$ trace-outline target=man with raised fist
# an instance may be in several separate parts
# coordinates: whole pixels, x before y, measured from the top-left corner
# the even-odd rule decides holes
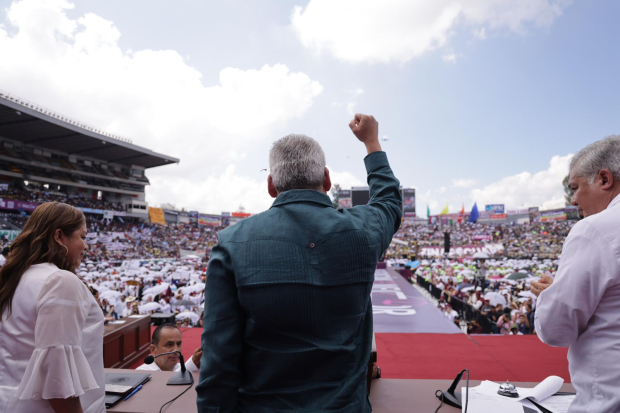
[[[323,151],[316,141],[304,135],[289,135],[275,142],[269,154],[270,172],[267,184],[269,193],[275,200],[270,209],[225,229],[218,234],[218,243],[212,251],[206,277],[203,346],[200,380],[197,386],[199,412],[356,412],[370,412],[366,383],[367,368],[372,345],[372,306],[370,298],[376,264],[400,225],[402,214],[399,182],[394,176],[378,139],[378,122],[371,116],[357,114],[349,125],[354,134],[367,148],[365,160],[371,199],[367,205],[335,210],[327,193],[332,186]]]

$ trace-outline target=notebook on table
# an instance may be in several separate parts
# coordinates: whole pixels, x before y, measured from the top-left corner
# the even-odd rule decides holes
[[[112,407],[112,406],[125,397],[138,386],[147,382],[150,378],[151,374],[137,373],[106,373],[105,378],[105,391],[106,389],[105,400],[106,408]]]

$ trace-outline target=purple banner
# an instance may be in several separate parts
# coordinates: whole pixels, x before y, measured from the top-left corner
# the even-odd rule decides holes
[[[462,332],[431,303],[424,298],[416,289],[399,274],[389,267],[388,269],[376,269],[375,274],[375,280],[372,290],[374,333],[434,333],[457,334]]]
[[[41,203],[30,202],[18,201],[14,200],[0,199],[0,209],[5,210],[17,210],[34,211]]]

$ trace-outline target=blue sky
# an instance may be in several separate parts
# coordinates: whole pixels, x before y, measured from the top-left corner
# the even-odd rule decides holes
[[[1,0],[0,54],[10,57],[0,62],[0,88],[84,121],[132,138],[135,143],[182,158],[180,165],[150,170],[151,185],[146,194],[151,204],[170,203],[207,212],[234,210],[241,204],[248,210],[257,213],[271,205],[264,181],[270,142],[291,132],[309,134],[322,144],[335,181],[346,187],[364,183],[363,148],[346,127],[353,112],[371,113],[380,121],[380,134],[390,139],[382,144],[402,185],[418,188],[417,210],[425,215],[427,202],[435,214],[448,202],[451,210],[477,203],[506,203],[508,207],[561,206],[563,199],[562,181],[570,154],[607,135],[620,133],[620,86],[617,80],[620,3],[613,1],[524,0],[517,5],[507,0],[442,1],[299,1],[224,2],[104,1],[29,0],[14,2]]]

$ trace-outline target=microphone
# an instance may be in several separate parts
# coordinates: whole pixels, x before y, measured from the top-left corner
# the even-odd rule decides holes
[[[462,407],[462,400],[461,393],[456,391],[458,385],[462,378],[464,373],[467,372],[467,383],[466,390],[468,396],[469,382],[469,371],[466,369],[457,374],[455,379],[447,391],[443,392],[439,391],[436,392],[436,397],[438,397],[442,402],[454,407],[461,409]],[[466,402],[465,413],[467,410],[467,406],[469,399]]]
[[[166,355],[174,354],[178,354],[180,359],[181,370],[172,377],[170,379],[167,384],[170,385],[187,385],[193,383],[193,377],[191,373],[187,372],[183,356],[180,351],[172,351],[170,352],[161,353],[155,356],[151,355],[146,356],[144,360],[144,364],[152,364],[156,358]]]

